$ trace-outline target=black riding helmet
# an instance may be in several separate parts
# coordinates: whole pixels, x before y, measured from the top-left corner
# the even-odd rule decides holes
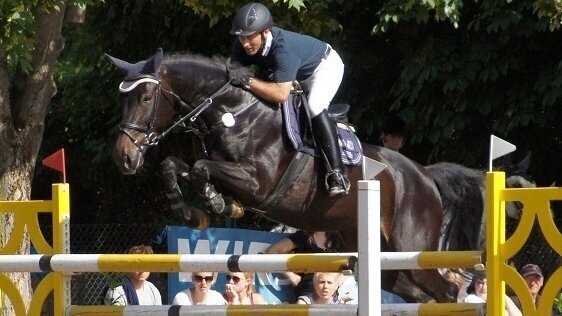
[[[270,29],[272,27],[273,21],[271,14],[267,7],[259,3],[248,3],[239,10],[234,17],[230,34],[240,36],[247,36],[257,32],[261,32],[266,29]]]

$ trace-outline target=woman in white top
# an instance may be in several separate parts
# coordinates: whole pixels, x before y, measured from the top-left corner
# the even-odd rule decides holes
[[[484,272],[476,272],[473,276],[472,280],[470,284],[467,288],[468,295],[464,298],[464,303],[485,303],[487,299],[487,280],[486,276]],[[508,296],[505,296],[505,306],[508,316],[522,316],[521,312],[514,303]]]
[[[161,296],[159,291],[152,283],[147,280],[150,275],[150,272],[131,272],[121,278],[121,285],[113,288],[109,288],[105,295],[104,300],[104,305],[162,305]],[[134,246],[127,250],[127,254],[153,254],[153,250],[150,246],[140,245],[138,246]]]
[[[337,296],[337,291],[339,287],[341,280],[341,273],[336,273],[316,272],[313,277],[314,293],[307,295],[299,296],[297,299],[297,304],[336,304],[340,303]]]
[[[216,273],[208,272],[194,272],[191,276],[193,287],[182,291],[176,294],[173,301],[173,305],[226,305],[227,303],[221,293],[211,289],[216,280]]]

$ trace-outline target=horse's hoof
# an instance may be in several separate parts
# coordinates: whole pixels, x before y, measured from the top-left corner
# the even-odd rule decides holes
[[[244,208],[238,202],[234,202],[233,204],[228,205],[228,207],[230,210],[230,215],[229,217],[236,219],[242,218],[244,215]]]
[[[186,225],[191,228],[199,230],[204,230],[210,226],[210,218],[208,214],[202,210],[198,208],[194,207],[189,207],[189,211],[190,217],[182,216],[185,224]]]

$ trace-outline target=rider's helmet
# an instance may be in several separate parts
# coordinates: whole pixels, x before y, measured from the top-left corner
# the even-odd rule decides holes
[[[230,34],[240,36],[247,36],[257,32],[261,32],[266,29],[270,29],[272,27],[273,21],[271,14],[267,7],[259,3],[248,3],[239,10],[234,17]]]

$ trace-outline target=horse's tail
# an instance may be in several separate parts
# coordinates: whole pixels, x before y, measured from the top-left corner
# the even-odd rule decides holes
[[[431,178],[435,181],[441,196],[444,213],[442,227],[442,234],[444,239],[440,246],[442,250],[474,250],[478,249],[478,244],[484,207],[485,174],[481,171],[468,168],[458,164],[444,162],[428,166],[426,168]]]

